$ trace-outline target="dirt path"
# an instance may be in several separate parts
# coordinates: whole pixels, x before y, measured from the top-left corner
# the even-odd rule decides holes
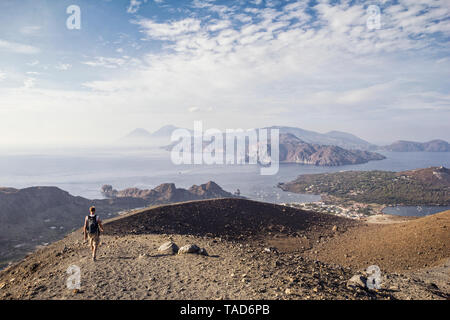
[[[254,243],[250,246],[222,240],[185,236],[145,235],[120,237],[110,236],[103,237],[97,262],[93,262],[86,244],[81,241],[81,235],[77,233],[70,236],[37,252],[20,263],[0,273],[0,299],[185,299],[195,300],[200,299],[387,299],[404,298],[438,299],[443,297],[438,294],[433,294],[433,288],[427,288],[427,283],[415,282],[404,276],[392,275],[386,281],[384,289],[377,293],[358,289],[349,289],[346,285],[347,281],[353,274],[352,270],[305,259],[299,254],[264,252],[262,243]],[[194,243],[205,248],[211,256],[187,255],[160,255],[156,249],[170,238],[179,245]],[[69,276],[66,271],[71,264],[81,268],[81,291],[76,293],[66,288],[66,282]]]
[[[393,215],[385,214],[376,214],[378,215],[373,215],[369,216],[362,221],[364,221],[368,223],[377,224],[384,224],[401,223],[406,222],[417,219],[418,217],[397,216]]]

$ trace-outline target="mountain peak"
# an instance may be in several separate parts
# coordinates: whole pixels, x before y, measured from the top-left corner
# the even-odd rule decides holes
[[[136,128],[127,135],[126,134],[126,138],[142,138],[151,137],[151,134],[146,130],[142,128]]]
[[[155,137],[170,137],[173,131],[177,129],[178,129],[178,127],[171,125],[166,125],[164,126],[152,133],[152,136]]]

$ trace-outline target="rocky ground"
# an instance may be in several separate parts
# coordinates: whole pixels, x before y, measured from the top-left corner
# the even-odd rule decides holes
[[[333,255],[326,255],[328,248],[343,237],[352,236],[359,230],[367,231],[368,225],[335,217],[291,210],[278,206],[234,199],[196,202],[162,207],[117,218],[105,224],[106,233],[102,238],[97,262],[92,262],[87,244],[83,242],[80,230],[32,254],[19,263],[0,272],[0,299],[249,299],[449,299],[449,261],[430,254],[429,268],[418,267],[415,263],[412,270],[401,270],[401,258],[396,269],[388,270],[381,264],[382,281],[380,290],[371,290],[348,281],[355,275],[367,276],[364,271],[371,262],[346,265],[330,259]],[[194,254],[172,255],[159,252],[158,247],[168,241],[173,241],[179,246],[194,244],[206,249],[208,256]],[[229,227],[215,225],[205,234],[206,216],[216,223],[221,216],[220,210],[225,204],[241,212],[239,217],[231,210],[226,221]],[[73,264],[81,269],[81,290],[69,290],[66,285],[69,275],[66,270]],[[179,226],[170,230],[170,234],[161,232],[165,219],[172,219],[172,225]],[[138,221],[152,223],[148,230],[135,228]],[[279,223],[270,225],[271,217],[264,214],[271,211]],[[247,225],[254,219],[267,223]],[[232,230],[227,237],[220,235],[226,230]],[[190,212],[190,217],[183,214],[184,207]],[[435,221],[430,220],[424,224],[431,227]],[[197,219],[191,217],[195,207]],[[237,228],[242,228],[246,232],[239,233]],[[447,226],[446,220],[438,222]],[[288,228],[288,221],[295,228]],[[417,228],[419,224],[407,228]]]

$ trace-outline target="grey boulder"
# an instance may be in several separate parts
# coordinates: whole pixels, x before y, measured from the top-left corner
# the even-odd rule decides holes
[[[178,246],[173,242],[169,241],[161,245],[158,250],[159,252],[167,254],[176,254],[179,250]]]

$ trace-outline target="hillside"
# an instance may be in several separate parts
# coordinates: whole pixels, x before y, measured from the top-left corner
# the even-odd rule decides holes
[[[315,233],[332,234],[331,230],[328,226],[338,225],[342,228],[346,228],[356,224],[355,221],[341,218],[330,215],[325,215],[272,204],[240,199],[217,199],[219,200],[195,201],[142,210],[112,221],[108,225],[107,235],[142,234],[154,233],[161,234],[165,233],[174,234],[186,234],[200,236],[221,237],[232,240],[257,238],[271,232],[289,235],[310,234],[314,237]]]
[[[34,250],[38,246],[44,245],[57,240],[81,225],[89,207],[93,205],[97,207],[97,212],[102,219],[115,216],[119,211],[146,207],[151,205],[172,203],[181,201],[227,197],[235,197],[213,182],[209,182],[200,186],[193,186],[188,190],[175,188],[174,184],[164,184],[157,187],[147,196],[138,196],[138,192],[131,192],[138,189],[129,189],[119,196],[107,199],[92,200],[71,195],[67,192],[55,187],[33,187],[24,189],[0,188],[0,268],[5,266],[8,262],[22,257],[27,253]]]
[[[376,171],[350,171],[331,173],[302,175],[290,182],[278,184],[280,188],[285,191],[301,193],[308,193],[330,195],[342,200],[349,201],[354,201],[364,203],[374,203],[386,205],[450,205],[450,178],[449,169],[442,167],[433,167],[429,168],[400,172]]]
[[[401,140],[397,141],[390,145],[382,147],[383,150],[391,151],[396,152],[450,152],[450,144],[443,140],[433,140],[428,142],[420,143],[422,142],[405,141]]]
[[[436,265],[450,257],[450,211],[440,213],[402,223],[397,223],[385,225],[372,225],[364,226],[356,230],[352,230],[316,247],[317,254],[310,252],[309,254],[324,262],[331,262],[354,268],[359,268],[371,264],[378,265],[383,271],[396,272],[410,270],[415,270]]]
[[[246,299],[444,299],[449,297],[443,273],[423,276],[416,268],[425,264],[438,265],[439,259],[449,255],[448,244],[443,243],[441,228],[448,228],[448,216],[442,215],[437,219],[417,220],[405,225],[405,231],[387,228],[374,241],[381,247],[391,243],[398,243],[399,251],[403,246],[406,250],[398,257],[387,250],[379,250],[363,242],[360,250],[358,240],[365,237],[366,232],[376,234],[380,227],[341,218],[275,205],[240,199],[219,199],[160,206],[130,213],[106,222],[97,262],[90,260],[87,245],[82,243],[80,230],[30,255],[20,262],[0,272],[0,299]],[[382,287],[376,292],[352,285],[349,280],[373,262],[379,262],[382,269]],[[208,256],[191,254],[173,255],[160,253],[157,247],[169,240],[179,245],[196,244],[207,250]],[[77,265],[81,271],[82,288],[77,291],[67,289],[64,281],[68,276],[66,270],[71,265]],[[359,264],[338,265],[340,250],[335,259],[330,253],[335,244],[344,243],[344,239],[349,239],[349,244],[343,246]],[[411,270],[403,274],[387,272],[385,261],[395,270],[402,270],[405,255],[411,258]],[[428,233],[423,242],[423,248],[430,247],[429,252],[419,253],[415,248],[416,242],[408,243],[424,232]],[[363,257],[370,257],[372,252],[377,253],[377,258],[364,261]],[[423,259],[416,263],[416,258],[423,255]]]
[[[95,205],[102,217],[111,216],[118,211],[141,207],[145,207],[145,202],[141,199],[124,198],[113,200],[91,200],[71,195],[67,192],[55,187],[33,187],[22,189],[4,188],[0,189],[0,268],[8,261],[22,257],[37,246],[60,239],[67,233],[80,226],[90,206]]]

